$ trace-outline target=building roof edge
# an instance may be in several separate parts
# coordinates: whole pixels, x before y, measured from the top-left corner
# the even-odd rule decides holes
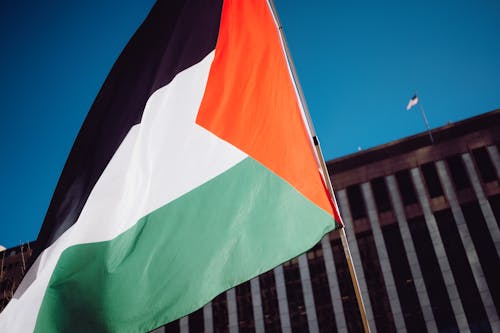
[[[358,152],[330,160],[326,162],[329,172],[339,173],[356,167],[388,158],[388,157],[414,150],[431,145],[427,130],[414,135],[399,139]],[[500,126],[500,109],[496,109],[489,112],[438,127],[431,130],[436,144],[450,140],[478,130]],[[500,138],[500,130],[498,134]]]

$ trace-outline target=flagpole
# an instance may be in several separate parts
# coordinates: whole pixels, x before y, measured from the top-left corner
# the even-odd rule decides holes
[[[268,0],[268,3],[278,26],[280,35],[286,58],[290,68],[292,77],[295,84],[302,108],[306,118],[307,124],[311,133],[312,139],[316,153],[316,157],[322,170],[323,179],[329,190],[332,200],[335,201],[334,191],[328,171],[314,127],[302,89],[298,77],[283,31],[273,0]],[[362,298],[361,291],[357,277],[345,231],[344,226],[342,226],[339,232],[349,270],[353,286],[365,333],[370,333],[370,329],[368,323],[364,303]]]
[[[423,117],[430,139],[432,145],[434,142],[434,141],[430,127],[426,116],[424,111],[422,103],[419,103],[419,108]]]
[[[340,237],[347,263],[356,298],[362,321],[363,326],[365,333],[370,333],[370,329],[368,323],[365,307],[361,293],[361,291],[358,280],[350,250],[348,241],[344,226],[343,225],[339,232]],[[335,201],[334,189],[333,188],[320,146],[319,139],[315,135],[313,139],[317,155],[319,159],[323,173],[325,183],[326,183],[331,196],[334,201]]]
[[[432,145],[433,143],[434,145],[434,140],[432,134],[426,115],[423,108],[423,104],[418,96],[418,92],[416,90],[415,93],[413,97],[411,98],[406,110],[410,110],[414,105],[418,104],[419,109],[423,118]]]

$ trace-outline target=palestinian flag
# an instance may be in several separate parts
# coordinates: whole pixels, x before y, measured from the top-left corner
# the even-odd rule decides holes
[[[340,225],[339,214],[322,178],[277,25],[269,3],[264,0],[241,1],[235,0],[178,1],[164,0],[157,3],[117,60],[95,101],[78,135],[57,186],[38,239],[43,248],[12,300],[0,316],[0,332],[99,332],[103,331],[132,332],[148,331],[181,317],[203,306],[221,292],[252,278],[309,249],[327,232]]]

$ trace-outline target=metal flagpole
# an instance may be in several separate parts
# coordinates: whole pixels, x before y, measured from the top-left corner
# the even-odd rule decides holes
[[[430,139],[432,145],[434,142],[434,141],[430,127],[425,113],[423,108],[423,104],[422,104],[417,91],[415,91],[414,97],[416,97],[418,102],[412,105],[418,104],[420,112],[421,112],[422,116],[428,132]],[[413,106],[409,104],[410,108]],[[409,101],[413,100],[413,98]]]
[[[320,146],[319,140],[317,137],[304,96],[288,46],[277,13],[273,0],[267,0],[272,12],[275,20],[278,26],[282,43],[286,57],[297,91],[307,122],[312,138],[318,161],[322,170],[324,181],[328,188],[332,199],[335,201],[335,197],[333,188]],[[367,319],[366,312],[361,293],[349,247],[344,227],[342,227],[339,232],[354,289],[365,333],[370,333],[370,330]]]
[[[368,323],[365,307],[362,297],[360,288],[351,254],[347,237],[344,227],[342,227],[339,231],[340,236],[346,259],[348,266],[349,271],[353,285],[358,306],[360,313],[365,333],[370,333],[370,329]],[[328,187],[331,196],[334,201],[335,197],[333,188],[325,162],[323,156],[317,136],[313,136],[316,153],[319,158],[324,177],[324,180]]]
[[[434,141],[430,127],[426,116],[423,108],[422,103],[419,103],[419,108],[423,117],[426,127],[428,131],[429,136],[432,144],[434,143]]]

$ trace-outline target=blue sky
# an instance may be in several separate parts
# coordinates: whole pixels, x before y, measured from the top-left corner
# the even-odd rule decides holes
[[[425,127],[418,109],[404,110],[409,99],[417,90],[432,128],[500,108],[500,2],[491,0],[395,1],[321,1],[275,0],[276,4],[314,123],[327,159],[345,155],[423,131]],[[84,2],[19,0],[0,2],[0,115],[0,207],[2,214],[0,221],[0,244],[10,247],[36,238],[58,178],[75,137],[92,102],[113,63],[152,5],[153,0],[89,1]]]

